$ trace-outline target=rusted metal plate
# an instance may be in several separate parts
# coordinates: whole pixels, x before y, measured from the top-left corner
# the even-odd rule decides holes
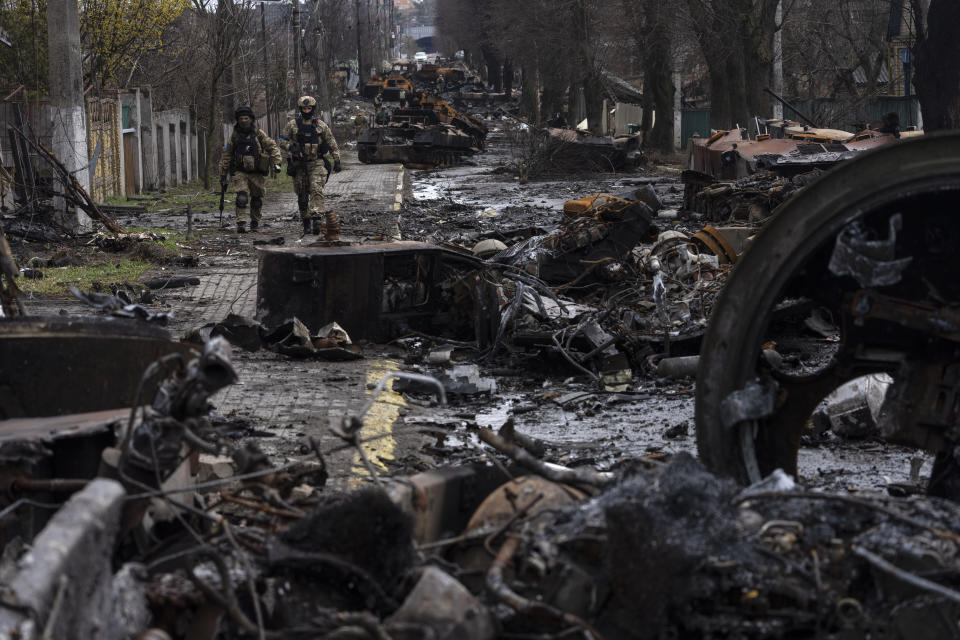
[[[23,496],[41,502],[61,501],[64,493],[69,493],[97,475],[103,450],[115,443],[115,427],[126,423],[130,414],[130,408],[123,408],[71,415],[36,418],[19,418],[0,421],[0,510]],[[18,511],[16,517],[5,518],[0,525],[0,545],[15,536],[31,539],[44,525],[54,512],[48,509],[25,507]]]
[[[258,273],[258,318],[270,329],[295,316],[313,330],[334,321],[338,322],[353,338],[381,342],[415,331],[484,341],[488,326],[476,315],[489,313],[483,303],[488,293],[482,282],[467,276],[482,264],[478,259],[433,245],[414,241],[334,247],[274,248],[261,249]]]
[[[28,316],[3,320],[0,326],[0,419],[61,415],[130,406],[144,370],[157,359],[171,353],[189,354],[191,350],[188,345],[173,341],[165,330],[134,321],[111,318],[59,316],[41,317]],[[145,385],[142,398],[151,399],[156,382]]]
[[[875,135],[868,137],[860,138],[846,142],[844,146],[851,150],[858,151],[862,151],[871,149],[889,144],[897,140],[893,135],[887,134],[882,135]]]
[[[741,130],[722,131],[707,139],[695,139],[691,145],[688,160],[688,168],[714,177],[728,180],[740,178],[771,168],[778,168],[788,172],[816,167],[829,167],[851,155],[844,152],[857,152],[888,144],[896,140],[892,135],[870,133],[866,138],[838,130],[787,127],[784,132],[787,137],[761,140],[743,140]],[[809,150],[795,162],[778,163],[777,159],[812,144],[827,145],[816,149],[822,153],[818,156],[811,155]]]
[[[738,256],[737,252],[722,233],[712,226],[707,225],[692,237],[700,242],[715,255],[717,256],[720,264],[731,264],[736,262]]]
[[[387,489],[395,503],[414,517],[414,539],[421,544],[432,542],[453,531],[462,531],[478,506],[491,492],[504,482],[504,474],[499,468],[480,465],[471,465],[458,467],[442,468],[408,476],[400,480],[389,480]]]

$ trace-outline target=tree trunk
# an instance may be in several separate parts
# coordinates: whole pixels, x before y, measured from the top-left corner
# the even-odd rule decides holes
[[[602,121],[603,85],[601,73],[596,64],[593,54],[594,45],[590,32],[590,17],[586,2],[582,0],[578,0],[574,7],[574,18],[571,36],[579,45],[579,68],[581,75],[576,81],[575,87],[583,89],[585,101],[585,116],[592,131],[598,131]],[[572,92],[570,98],[571,102],[578,99],[576,92]]]
[[[595,70],[591,69],[583,78],[581,81],[584,91],[586,114],[589,129],[594,132],[599,132],[602,120],[602,115],[604,92],[600,74]]]
[[[672,74],[673,62],[671,51],[671,35],[661,3],[657,0],[648,0],[644,5],[645,40],[646,48],[643,58],[644,86],[644,146],[670,152],[673,148],[673,136],[674,126],[673,117],[674,87]],[[657,116],[651,124],[648,114],[652,110]]]
[[[653,115],[656,107],[653,92],[648,84],[648,81],[645,77],[644,81],[642,103],[642,112],[640,126],[641,131],[644,133],[644,141],[649,140],[649,133],[652,129],[654,119]]]
[[[525,60],[525,64],[521,68],[521,74],[522,78],[520,99],[521,113],[523,113],[539,127],[540,125],[538,107],[538,78],[535,67]]]
[[[745,58],[736,52],[727,58],[724,66],[727,98],[729,112],[725,121],[724,129],[730,129],[736,126],[745,124],[749,118],[750,106],[747,99],[748,90],[747,86],[748,78]]]
[[[770,108],[769,99],[763,90],[771,83],[773,68],[773,35],[775,28],[776,0],[731,0],[718,1],[708,5],[698,0],[687,0],[702,52],[708,64],[711,90],[711,128],[728,129],[738,124],[745,125],[754,115],[767,115]]]
[[[503,89],[506,99],[510,99],[512,95],[513,83],[513,75],[514,73],[512,61],[508,58],[504,60],[503,67]]]
[[[724,62],[715,61],[708,65],[710,87],[710,128],[718,130],[730,128],[733,117],[729,89],[729,79],[727,75],[727,66]]]
[[[956,0],[931,0],[927,21],[928,28],[923,38],[918,38],[914,60],[915,72],[913,82],[922,110],[924,129],[928,131],[960,129],[960,40],[956,32],[960,19],[960,3]]]
[[[203,177],[204,189],[210,189],[210,176],[218,172],[217,165],[219,161],[219,154],[215,154],[214,151],[217,147],[216,142],[219,137],[219,133],[216,129],[217,92],[218,80],[214,77],[211,81],[209,106],[207,117],[208,134],[206,138],[205,150],[207,169]]]
[[[664,151],[672,151],[674,140],[674,85],[669,60],[658,56],[653,57],[663,60],[655,69],[649,64],[645,73],[645,98],[648,91],[651,95],[651,100],[656,117],[653,127],[644,137],[644,141],[647,146]]]
[[[484,44],[481,49],[486,69],[487,81],[491,88],[495,92],[500,92],[503,86],[502,81],[502,74],[500,61],[491,48]]]

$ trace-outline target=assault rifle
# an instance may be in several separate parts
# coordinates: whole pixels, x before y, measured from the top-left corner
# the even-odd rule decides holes
[[[219,202],[219,227],[222,228],[222,219],[224,208],[224,201],[225,195],[227,188],[227,178],[225,175],[221,175],[220,180],[221,190]]]

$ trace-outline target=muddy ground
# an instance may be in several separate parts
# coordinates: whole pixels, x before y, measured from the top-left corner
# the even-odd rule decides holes
[[[412,638],[573,637],[596,638],[865,638],[955,637],[957,568],[956,505],[934,499],[885,497],[919,489],[932,463],[925,455],[869,437],[844,439],[820,430],[803,440],[797,485],[780,473],[747,490],[709,473],[695,460],[694,377],[662,379],[655,368],[661,356],[696,353],[710,307],[730,269],[715,269],[687,314],[677,310],[690,287],[678,281],[658,307],[651,278],[638,268],[614,287],[640,314],[665,314],[663,337],[632,345],[630,379],[600,385],[553,349],[524,340],[518,329],[493,349],[422,335],[404,335],[384,345],[357,341],[352,361],[302,360],[264,349],[232,351],[238,381],[213,395],[213,427],[239,449],[252,444],[268,455],[268,470],[248,448],[223,473],[205,461],[204,473],[221,473],[216,489],[196,498],[204,510],[152,527],[160,544],[121,548],[110,562],[143,561],[152,571],[144,586],[150,609],[141,623],[166,628],[173,637],[257,637],[263,637]],[[331,183],[330,204],[339,210],[347,241],[368,244],[398,236],[468,250],[482,239],[495,238],[508,245],[560,228],[564,201],[651,186],[663,206],[654,221],[658,230],[698,231],[706,220],[683,211],[679,164],[651,163],[622,174],[545,175],[523,183],[517,178],[510,120],[491,120],[487,150],[456,167],[422,170],[360,166],[349,142],[343,146],[345,171]],[[141,257],[153,266],[134,280],[103,278],[94,288],[107,294],[124,292],[152,313],[173,313],[167,328],[183,337],[232,313],[255,316],[259,247],[312,245],[318,239],[301,235],[294,196],[278,182],[270,182],[264,208],[265,224],[260,232],[238,236],[207,203],[192,209],[190,219],[179,205],[148,213],[115,212],[120,225],[175,230],[178,246],[159,252],[152,240],[111,252],[87,238],[48,243],[12,241],[17,260],[49,272],[66,256],[83,266]],[[541,459],[565,466],[564,487],[530,474],[490,494],[466,528],[421,534],[398,504],[428,512],[425,495],[403,475],[476,462],[495,475],[524,472],[490,448],[492,433],[505,425],[532,439]],[[361,434],[370,463],[329,429],[358,414],[384,375],[397,371],[441,377],[457,365],[477,365],[482,389],[450,394],[444,407],[429,392],[399,385],[383,393],[364,418]],[[30,313],[93,314],[82,302],[60,295],[25,295]],[[341,188],[379,173],[395,178],[406,198],[396,212],[393,187],[363,194]],[[608,303],[614,286],[592,283],[566,292],[580,304],[599,308]],[[201,284],[148,292],[143,282],[157,276],[197,277]],[[797,342],[812,356],[797,367],[827,357],[835,342],[806,336]],[[339,494],[338,489],[370,488],[370,472],[402,478],[387,485],[394,500],[375,490]],[[275,469],[298,470],[320,450],[327,467],[311,468],[295,482]],[[259,476],[245,487],[230,481],[242,459]],[[221,607],[205,636],[193,635],[212,605]],[[430,353],[453,346],[449,363],[430,364]],[[468,485],[457,500],[484,498]],[[552,468],[531,464],[546,478]]]
[[[382,472],[399,474],[486,457],[478,441],[465,431],[469,424],[498,427],[512,416],[518,430],[545,442],[549,461],[611,469],[630,457],[662,457],[681,451],[696,453],[693,415],[694,379],[659,380],[653,366],[635,367],[628,387],[608,393],[548,350],[513,346],[490,358],[471,348],[454,349],[452,363],[479,363],[482,376],[496,380],[496,393],[452,397],[448,407],[440,407],[421,394],[394,395],[385,402],[404,405],[386,411],[393,437],[389,446],[370,445]],[[699,215],[683,213],[679,165],[648,164],[629,173],[546,176],[521,184],[514,171],[516,152],[510,120],[492,121],[486,150],[460,166],[431,170],[411,170],[405,174],[405,200],[398,217],[401,238],[456,245],[470,250],[481,239],[496,238],[509,244],[535,233],[548,233],[561,225],[563,202],[596,193],[617,193],[651,184],[663,205],[657,226],[693,233],[705,224]],[[437,376],[444,368],[423,364],[423,357],[438,344],[412,336],[389,345],[361,345],[365,360],[349,363],[293,361],[271,352],[235,352],[241,383],[220,393],[226,418],[243,422],[262,437],[257,440],[266,452],[285,458],[300,454],[306,437],[329,438],[326,425],[364,403],[376,378],[392,368]],[[191,238],[180,241],[180,258],[166,250],[145,252],[141,245],[118,253],[103,253],[85,239],[66,245],[13,242],[13,250],[20,261],[68,256],[83,264],[127,257],[146,258],[157,265],[140,279],[175,275],[204,276],[255,268],[258,248],[283,241],[286,246],[310,245],[316,239],[300,235],[294,196],[268,181],[264,228],[257,234],[240,235],[218,228],[219,213],[201,207],[191,212]],[[928,476],[932,458],[873,438],[850,440],[834,438],[800,449],[800,483],[812,487],[851,491],[884,491],[888,485],[909,485],[917,480],[916,465],[922,461],[919,478]],[[339,209],[346,238],[358,243],[390,237],[397,219],[392,211],[379,210],[361,199],[332,196],[328,202]],[[144,306],[153,311],[175,310],[170,330],[176,335],[188,332],[211,313],[182,308],[190,299],[189,289],[162,291]],[[159,227],[187,232],[187,216],[182,208],[174,206],[158,212],[115,215],[124,226]],[[90,313],[75,300],[48,296],[24,298],[32,313]],[[242,301],[228,310],[250,312],[250,292],[226,288],[223,294]],[[355,460],[346,456],[333,476],[354,484]],[[344,148],[348,176],[356,161],[348,142]],[[101,291],[115,283],[140,292],[137,282],[102,283]],[[196,260],[196,266],[183,267],[183,255]]]
[[[498,378],[498,395],[476,408],[476,421],[491,427],[513,415],[520,430],[558,446],[552,452],[560,460],[577,460],[607,468],[624,458],[696,451],[693,414],[694,379],[660,380],[653,369],[634,370],[634,379],[625,393],[596,392],[595,386],[557,357],[544,366],[542,351],[526,354],[520,353],[509,364],[518,375]],[[561,225],[563,202],[596,193],[620,193],[648,184],[653,186],[663,206],[657,225],[662,229],[676,229],[692,235],[706,223],[699,214],[682,212],[683,188],[679,175],[682,165],[648,164],[631,173],[556,175],[521,184],[510,168],[516,162],[507,120],[490,133],[488,149],[467,166],[412,173],[410,197],[401,212],[400,226],[405,238],[448,242],[470,248],[480,239],[495,238],[507,241],[524,236],[533,228],[547,233]],[[911,466],[922,461],[921,478],[928,476],[933,457],[876,439],[834,441],[802,448],[799,457],[800,482],[808,486],[836,490],[884,490],[889,485],[911,484]],[[571,399],[577,393],[586,395],[583,400]]]

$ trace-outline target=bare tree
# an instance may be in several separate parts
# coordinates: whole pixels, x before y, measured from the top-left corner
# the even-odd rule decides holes
[[[635,54],[642,60],[643,78],[643,114],[641,128],[644,132],[644,142],[646,146],[662,150],[672,150],[674,138],[674,121],[672,116],[675,90],[673,81],[674,53],[679,35],[679,22],[676,7],[656,0],[622,0],[624,14],[630,18]],[[660,114],[651,124],[653,113]]]
[[[889,0],[808,0],[804,2],[787,2],[784,24],[784,55],[785,89],[793,99],[825,99],[803,110],[816,122],[844,127],[853,126],[862,121],[862,107],[890,90],[891,75],[887,69],[890,33],[894,25],[899,30],[899,14],[893,11]]]
[[[203,176],[205,189],[210,187],[210,168],[217,160],[213,151],[218,146],[219,138],[217,134],[218,124],[216,109],[220,95],[220,86],[226,72],[232,71],[243,38],[246,33],[253,13],[250,0],[242,0],[239,5],[230,0],[215,2],[211,0],[193,0],[193,9],[197,16],[203,38],[195,42],[198,52],[202,54],[207,67],[208,97],[207,123],[209,134],[206,141],[207,166]],[[223,116],[227,118],[233,117],[228,113]]]
[[[691,20],[690,24],[699,41],[710,75],[711,127],[724,130],[748,122],[753,115],[769,113],[769,98],[763,90],[771,84],[773,65],[773,36],[776,26],[775,20],[777,0],[687,0]]]

